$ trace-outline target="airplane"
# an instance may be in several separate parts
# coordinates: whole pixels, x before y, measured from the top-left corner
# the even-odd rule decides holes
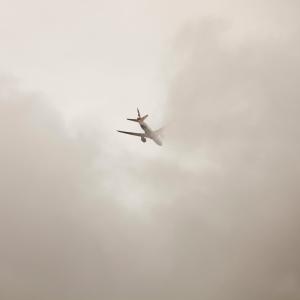
[[[152,139],[157,145],[162,146],[162,142],[161,137],[163,129],[164,128],[161,128],[157,130],[152,130],[144,121],[148,116],[148,114],[142,117],[141,116],[139,109],[137,108],[138,117],[135,119],[131,118],[127,118],[127,120],[131,121],[138,122],[140,126],[144,131],[144,133],[139,133],[129,132],[125,131],[117,130],[118,132],[131,135],[140,137],[142,142],[144,143],[147,141],[147,137],[148,139]]]

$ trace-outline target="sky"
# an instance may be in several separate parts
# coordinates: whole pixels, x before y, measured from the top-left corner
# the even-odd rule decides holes
[[[101,1],[0,1],[0,35],[2,43],[0,55],[0,215],[2,222],[0,230],[0,294],[3,299],[81,300],[86,299],[122,300],[237,299],[295,300],[300,298],[299,184],[300,166],[298,155],[300,149],[299,102],[300,38],[299,3],[295,1],[240,0],[184,1],[155,0]],[[161,148],[150,141],[144,144],[136,138],[117,133],[116,129],[139,131],[135,123],[126,122],[126,117],[136,117],[136,107],[149,116],[147,120],[154,129],[166,125],[164,144]]]

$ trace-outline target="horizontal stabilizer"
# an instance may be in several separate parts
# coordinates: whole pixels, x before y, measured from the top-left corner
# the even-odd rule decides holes
[[[129,118],[127,118],[127,120],[137,122],[139,123],[144,121],[148,116],[149,115],[146,115],[142,117],[138,117],[137,119]]]
[[[146,115],[142,117],[141,116],[141,121],[144,121],[148,116],[148,114]]]
[[[134,121],[135,122],[139,122],[138,119],[135,119],[127,118],[127,120]]]

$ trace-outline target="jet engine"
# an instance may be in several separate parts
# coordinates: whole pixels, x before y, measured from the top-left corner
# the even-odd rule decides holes
[[[144,144],[146,142],[146,138],[145,137],[141,137],[141,140]]]

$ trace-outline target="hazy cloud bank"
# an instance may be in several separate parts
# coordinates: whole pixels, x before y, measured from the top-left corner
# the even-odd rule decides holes
[[[226,37],[230,24],[208,19],[187,27],[178,37],[176,45],[176,73],[170,87],[168,105],[170,117],[178,126],[170,127],[169,138],[160,156],[145,163],[133,153],[108,152],[104,145],[107,137],[101,133],[101,143],[84,135],[71,138],[67,133],[57,113],[38,97],[22,93],[9,81],[0,81],[0,149],[1,157],[0,181],[1,249],[0,294],[3,299],[68,299],[72,300],[93,299],[208,299],[242,299],[295,300],[300,298],[299,282],[300,270],[298,255],[300,251],[299,230],[299,123],[299,90],[300,44],[298,31],[280,36],[248,41],[237,47],[229,47]],[[134,214],[120,204],[131,198],[141,198],[149,206],[146,214]]]
[[[117,205],[110,190],[104,184],[108,177],[113,180],[114,169],[108,175],[102,166],[106,159],[101,149],[94,141],[83,136],[71,138],[65,129],[58,114],[39,97],[22,93],[8,80],[2,80],[0,87],[1,151],[0,190],[2,227],[0,231],[1,239],[1,298],[6,299],[96,299],[100,298],[111,299],[119,298],[133,287],[126,287],[132,284],[139,275],[140,269],[150,267],[151,256],[145,259],[144,248],[147,242],[141,233],[142,222],[131,217]],[[140,262],[136,264],[136,258],[140,255],[144,257]]]
[[[170,115],[175,125],[170,129],[171,141],[177,155],[174,165],[152,167],[152,177],[145,179],[153,183],[152,189],[158,186],[157,198],[164,190],[164,197],[171,195],[171,204],[159,209],[168,230],[166,236],[171,236],[170,248],[174,269],[169,278],[169,283],[174,289],[169,298],[181,299],[189,295],[188,299],[251,299],[255,298],[274,299],[298,299],[300,295],[299,285],[300,273],[298,256],[300,243],[297,233],[300,226],[298,214],[300,192],[298,182],[300,167],[298,155],[300,143],[299,120],[299,88],[300,46],[298,34],[248,42],[237,48],[228,47],[226,40],[227,25],[223,26],[221,21],[205,20],[197,25],[188,27],[178,39],[177,59],[180,69],[174,79],[169,98]]]

